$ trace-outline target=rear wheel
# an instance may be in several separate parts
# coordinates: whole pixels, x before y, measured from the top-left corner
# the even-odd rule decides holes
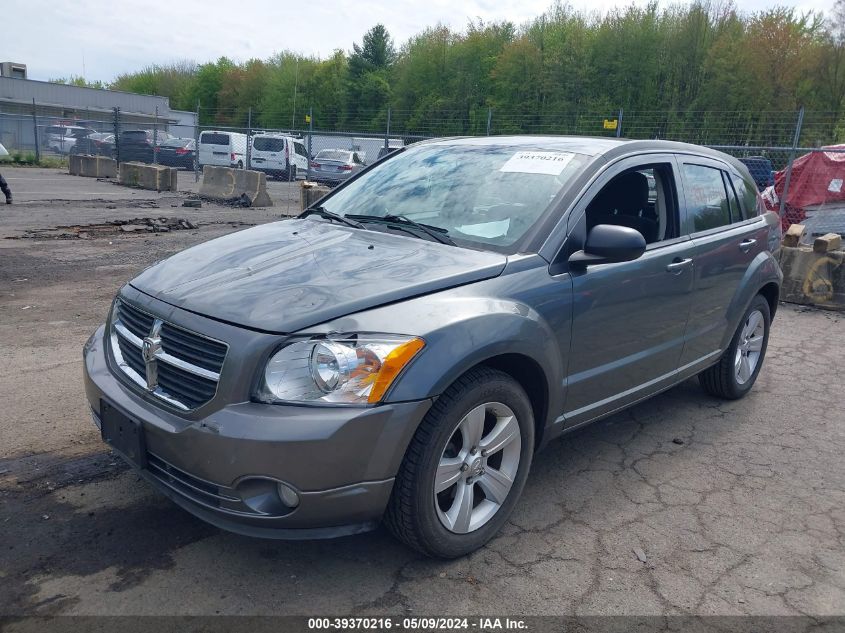
[[[237,165],[237,169],[242,169],[244,168],[244,164],[243,161],[238,161]]]
[[[477,368],[464,375],[444,392],[425,417],[410,444],[396,480],[385,517],[385,524],[395,536],[413,548],[430,556],[449,558],[461,556],[480,548],[497,533],[510,514],[522,490],[532,461],[534,444],[534,420],[529,400],[521,386],[505,373],[488,368]]]
[[[767,347],[771,319],[769,304],[763,296],[757,294],[741,320],[728,348],[723,354],[718,363],[699,374],[699,382],[705,390],[712,395],[727,399],[738,399],[748,393],[756,380],[762,366]]]

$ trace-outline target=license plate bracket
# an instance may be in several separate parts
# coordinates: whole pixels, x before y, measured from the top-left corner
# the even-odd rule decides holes
[[[101,420],[101,434],[103,441],[122,454],[138,467],[144,467],[146,463],[146,449],[142,424],[130,418],[105,401],[101,400],[100,416]]]

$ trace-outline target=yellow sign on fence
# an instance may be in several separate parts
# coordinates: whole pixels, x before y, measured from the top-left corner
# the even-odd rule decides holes
[[[306,114],[305,117],[305,121],[306,123],[310,123],[311,121],[311,116],[308,114]]]
[[[603,123],[603,128],[607,130],[616,130],[617,128],[618,123],[618,119],[615,119],[611,120],[605,119]]]

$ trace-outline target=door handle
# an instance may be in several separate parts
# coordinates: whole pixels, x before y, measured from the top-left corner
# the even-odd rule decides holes
[[[752,238],[748,238],[740,242],[739,247],[743,252],[748,252],[757,242],[757,240]]]
[[[693,261],[691,258],[680,259],[676,258],[676,259],[666,266],[666,271],[675,274],[680,274],[685,269],[691,265]]]

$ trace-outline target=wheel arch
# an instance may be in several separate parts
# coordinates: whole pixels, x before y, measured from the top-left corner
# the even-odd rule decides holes
[[[762,295],[768,302],[770,311],[770,317],[774,318],[778,305],[780,290],[779,285],[772,281],[762,286],[759,291],[758,294]]]
[[[548,380],[545,372],[537,361],[530,357],[519,353],[507,353],[491,357],[479,363],[472,368],[484,366],[500,371],[510,376],[522,387],[529,399],[534,417],[535,435],[535,450],[541,445],[547,422],[549,406],[549,389]]]
[[[727,325],[721,344],[722,349],[726,348],[739,324],[740,320],[755,296],[762,295],[768,302],[770,309],[770,314],[773,318],[776,311],[782,274],[778,264],[773,255],[768,250],[757,255],[749,266],[739,285],[726,314]]]

